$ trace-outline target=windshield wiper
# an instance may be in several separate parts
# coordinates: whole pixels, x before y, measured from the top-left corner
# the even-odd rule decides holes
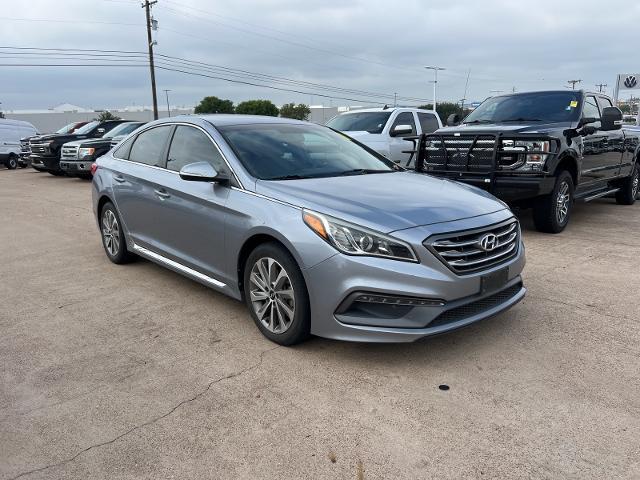
[[[518,118],[514,118],[501,120],[497,121],[501,123],[508,122],[539,122],[543,121],[543,120],[535,118],[530,118],[520,117]]]
[[[341,172],[337,172],[335,175],[339,176],[358,175],[370,174],[385,173],[391,173],[397,170],[389,170],[367,169],[352,169],[354,170],[349,170]]]
[[[477,119],[479,120],[475,120],[468,122],[462,122],[465,124],[474,124],[489,123],[493,123],[493,121],[492,120],[482,119]]]
[[[275,177],[266,178],[265,180],[290,180],[301,179],[305,179],[312,178],[309,176],[305,176],[297,174],[289,174],[291,175],[287,175]]]

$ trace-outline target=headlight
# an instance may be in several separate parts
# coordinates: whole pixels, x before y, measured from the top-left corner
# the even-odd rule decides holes
[[[95,148],[79,148],[78,153],[78,158],[82,159],[82,158],[93,155],[95,151]]]
[[[537,171],[542,171],[549,154],[545,152],[550,152],[550,141],[503,140],[501,153],[499,163],[501,169],[511,169]]]
[[[348,255],[373,256],[405,261],[418,262],[417,258],[410,245],[399,240],[374,231],[314,212],[303,210],[303,219],[308,227],[339,251]]]

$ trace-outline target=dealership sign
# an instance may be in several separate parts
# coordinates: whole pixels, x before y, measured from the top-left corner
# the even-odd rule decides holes
[[[618,89],[635,89],[640,88],[640,74],[622,74],[618,76]]]

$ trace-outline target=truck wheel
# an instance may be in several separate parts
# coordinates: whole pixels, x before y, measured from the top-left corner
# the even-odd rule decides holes
[[[616,194],[616,203],[623,205],[630,205],[634,204],[639,191],[640,173],[640,169],[636,163],[631,175],[623,180],[620,190]]]
[[[18,158],[14,153],[10,154],[6,163],[7,168],[12,170],[17,168],[18,162]]]
[[[533,214],[534,225],[538,231],[549,233],[561,233],[567,225],[569,221],[574,199],[574,186],[571,174],[567,171],[561,171],[557,177],[554,188],[551,194],[537,199],[534,205]]]

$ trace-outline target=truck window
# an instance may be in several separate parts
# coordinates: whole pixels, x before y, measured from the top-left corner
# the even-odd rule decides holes
[[[421,126],[422,133],[431,133],[439,128],[439,124],[437,119],[434,114],[424,113],[417,113],[419,122]]]
[[[607,107],[611,107],[613,106],[611,100],[605,97],[599,97],[599,102],[602,109],[606,108]]]
[[[414,117],[411,112],[401,112],[396,118],[391,127],[390,132],[398,125],[412,125],[412,132],[406,135],[408,136],[412,135],[416,135],[416,127]]]
[[[591,96],[585,97],[582,118],[595,118],[599,121],[590,125],[598,128],[601,126],[600,117],[601,119],[600,111],[595,97]]]

